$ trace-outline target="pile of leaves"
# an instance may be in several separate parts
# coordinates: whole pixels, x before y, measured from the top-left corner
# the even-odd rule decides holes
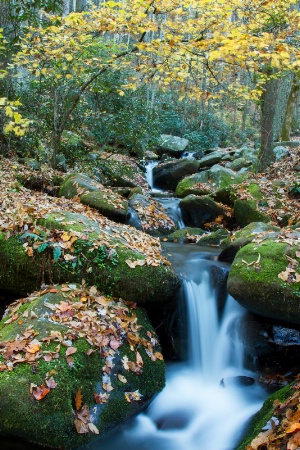
[[[255,200],[249,191],[248,188],[253,182],[259,184],[260,189],[264,197],[261,201],[257,199],[257,208],[263,213],[268,215],[274,223],[280,226],[285,225],[293,226],[299,223],[300,215],[300,207],[299,198],[300,188],[297,190],[300,184],[300,173],[295,170],[300,167],[300,161],[299,150],[290,148],[288,156],[270,166],[266,172],[257,174],[252,179],[247,179],[238,185],[234,186],[236,193],[240,199]]]
[[[149,198],[149,203],[147,207],[141,202],[135,200],[134,204],[134,208],[137,213],[141,223],[143,231],[148,232],[156,231],[161,230],[171,230],[175,228],[175,223],[170,217],[166,215],[163,206],[159,202],[152,198]]]
[[[31,236],[35,241],[34,245],[25,244],[25,250],[29,256],[33,255],[34,250],[43,251],[43,246],[53,246],[55,259],[73,252],[72,244],[78,239],[86,239],[86,233],[80,233],[73,231],[68,234],[57,230],[50,230],[37,225],[37,220],[42,219],[51,212],[58,213],[68,212],[82,214],[99,226],[101,233],[95,243],[96,246],[104,245],[108,252],[114,251],[116,238],[121,241],[123,246],[132,250],[136,250],[145,256],[147,265],[171,264],[161,254],[161,246],[159,240],[130,227],[113,222],[103,216],[96,210],[80,203],[78,198],[73,199],[55,198],[41,192],[32,191],[20,185],[17,181],[18,175],[22,175],[27,170],[22,164],[2,158],[0,162],[0,231],[5,233],[7,239],[14,234]],[[69,221],[67,225],[73,225]]]
[[[270,425],[269,429],[260,433],[256,438],[252,440],[251,444],[247,446],[247,450],[276,450],[281,449],[292,450],[296,450],[300,448],[300,385],[299,382],[294,385],[295,392],[287,398],[285,402],[274,401],[274,414],[269,423]]]

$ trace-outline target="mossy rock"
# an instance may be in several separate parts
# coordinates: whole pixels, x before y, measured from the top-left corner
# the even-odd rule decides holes
[[[250,243],[257,237],[259,236],[261,240],[263,240],[274,237],[278,236],[281,228],[262,222],[255,222],[248,225],[241,230],[237,231],[234,235],[233,240],[230,240],[229,244],[220,254],[218,259],[221,261],[232,262],[236,254],[241,248]]]
[[[176,196],[183,198],[190,194],[199,195],[205,195],[211,193],[211,188],[208,181],[209,176],[208,175],[208,170],[203,172],[194,174],[185,178],[179,182],[176,188]]]
[[[180,180],[189,175],[196,173],[198,170],[199,165],[197,161],[185,158],[178,160],[172,160],[161,163],[153,168],[153,174],[154,186],[157,187],[168,190],[175,190]]]
[[[243,439],[236,450],[246,450],[251,443],[254,438],[258,436],[258,435],[266,425],[271,418],[274,417],[274,404],[277,404],[279,402],[285,402],[287,398],[293,394],[293,384],[284,387],[269,396],[265,401],[261,409],[255,414],[253,418],[248,425],[246,433]]]
[[[234,214],[238,226],[244,227],[254,222],[263,222],[267,223],[271,221],[271,218],[257,209],[256,200],[243,200],[237,199],[234,203]]]
[[[212,198],[208,196],[198,196],[191,194],[186,197],[180,201],[179,206],[181,210],[183,219],[185,224],[192,227],[197,227],[201,228],[205,223],[213,221],[216,217],[223,214],[223,210],[220,206],[216,204]]]
[[[113,192],[109,192],[102,190],[96,190],[96,191],[83,194],[80,198],[81,203],[95,208],[102,214],[110,219],[118,222],[125,223],[127,218],[128,210],[128,202],[122,197],[118,194]]]
[[[108,221],[105,227],[100,228],[97,222],[79,214],[67,212],[54,212],[38,220],[37,224],[42,231],[46,229],[48,235],[38,238],[26,233],[22,236],[13,236],[6,240],[5,233],[0,233],[0,262],[6,269],[0,272],[0,288],[22,295],[26,295],[34,290],[39,288],[42,282],[80,282],[84,278],[90,285],[95,285],[107,294],[124,297],[128,297],[132,300],[142,303],[150,301],[165,301],[172,300],[179,286],[179,279],[175,273],[163,259],[159,261],[159,242],[138,231],[124,225],[119,225]],[[74,242],[69,261],[64,258],[53,241],[53,235],[59,230],[64,230],[74,237],[77,233],[78,239]],[[34,246],[34,240],[36,246],[40,241],[43,247],[33,252],[33,256],[28,256],[23,245]],[[135,268],[130,268],[128,262],[142,260]],[[154,256],[147,254],[147,250],[152,251]]]
[[[243,176],[238,175],[232,170],[217,164],[210,168],[209,173],[209,180],[211,181],[211,185],[214,190],[227,189],[233,184],[235,184],[241,182],[243,178]]]
[[[65,180],[62,184],[59,190],[58,195],[59,197],[72,198],[82,195],[85,192],[90,192],[98,190],[100,185],[96,182],[86,175],[78,173],[73,173],[67,176]]]
[[[286,241],[278,242],[268,239],[258,244],[252,243],[247,245],[239,250],[236,255],[232,264],[228,279],[228,292],[243,306],[249,310],[259,315],[291,323],[300,324],[300,292],[299,283],[294,281],[292,276],[285,282],[277,276],[285,271],[289,263],[289,258],[292,258],[300,264],[300,260],[296,255],[298,249],[296,245],[289,245]],[[300,269],[295,268],[296,271]]]
[[[101,171],[108,180],[109,185],[115,187],[136,187],[146,185],[146,180],[144,175],[142,171],[136,163],[132,162],[131,164],[124,161],[119,161],[112,158],[104,159],[98,161],[98,166]]]
[[[188,235],[193,236],[200,236],[206,233],[205,231],[200,228],[185,227],[177,230],[167,236],[167,240],[172,241],[187,241],[188,243]]]
[[[230,241],[229,232],[225,229],[221,229],[202,235],[199,240],[198,239],[197,245],[202,246],[212,246],[225,247],[227,246],[229,241]]]
[[[74,419],[79,418],[84,404],[90,416],[86,421],[97,427],[101,435],[142,410],[148,405],[152,397],[165,386],[165,369],[156,335],[151,326],[144,311],[140,307],[133,310],[121,301],[106,299],[97,292],[91,293],[73,285],[68,292],[62,292],[60,286],[56,286],[40,296],[35,295],[17,302],[10,308],[9,313],[0,323],[1,336],[0,375],[0,433],[43,445],[66,450],[77,448],[95,439],[97,435],[87,429],[83,435],[76,431]],[[57,385],[51,388],[44,397],[38,399],[32,394],[37,392],[34,386],[47,388],[47,381],[52,377]],[[124,361],[125,355],[133,364],[133,370],[137,363],[138,353],[142,359],[138,371],[127,370]],[[106,403],[97,403],[94,394],[107,394]],[[159,358],[147,356],[154,338],[156,343],[152,348],[152,354],[158,352]],[[126,392],[137,394],[136,400],[128,401],[125,396]],[[70,348],[75,350],[70,360],[65,351]],[[15,363],[17,353],[23,358],[23,362]],[[84,328],[83,318],[93,326]],[[75,397],[80,389],[82,397],[75,402]],[[15,345],[19,345],[19,351],[9,351]],[[106,301],[105,307],[96,301]],[[13,320],[14,315],[18,315],[21,320]],[[70,313],[64,316],[63,310]],[[114,346],[117,340],[119,347]],[[85,422],[79,426],[87,426]]]

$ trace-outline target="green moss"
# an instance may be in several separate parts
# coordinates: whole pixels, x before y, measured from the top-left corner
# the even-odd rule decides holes
[[[287,255],[299,261],[296,255],[297,248],[289,246],[286,242],[278,242],[268,239],[259,244],[249,244],[238,251],[232,264],[228,279],[228,290],[230,294],[244,306],[251,311],[264,316],[293,323],[300,323],[300,292],[298,284],[294,282],[288,283],[284,282],[278,278],[278,274],[286,270],[288,263]]]
[[[264,196],[260,189],[259,185],[255,183],[250,183],[248,187],[248,190],[254,199],[260,200],[263,199]]]
[[[258,413],[254,416],[247,428],[246,435],[238,446],[237,450],[246,450],[248,446],[256,436],[260,433],[262,429],[271,418],[274,413],[274,401],[278,400],[283,403],[293,392],[292,385],[288,385],[283,388],[269,396],[265,401],[262,407]]]
[[[234,203],[234,213],[238,226],[244,227],[249,224],[253,222],[264,222],[266,223],[271,221],[270,217],[258,211],[255,200],[243,200],[237,199]]]
[[[113,229],[106,233],[107,245],[94,246],[94,240],[99,237],[100,231],[98,224],[82,215],[70,213],[51,213],[46,218],[38,220],[38,224],[53,229],[81,231],[89,238],[85,239],[78,239],[74,244],[73,256],[77,256],[74,261],[66,261],[61,258],[53,262],[53,248],[49,247],[41,253],[35,252],[33,257],[27,256],[21,243],[17,237],[12,237],[6,240],[4,234],[0,234],[0,261],[7,270],[0,272],[0,288],[8,289],[21,295],[25,295],[38,288],[43,280],[47,283],[74,282],[80,283],[84,277],[90,285],[95,285],[102,291],[108,294],[143,303],[149,301],[166,301],[172,299],[179,286],[179,279],[170,267],[160,265],[156,267],[144,265],[131,269],[125,261],[145,260],[145,255],[137,251],[127,248],[121,236],[117,238],[113,233]]]
[[[211,187],[208,180],[208,172],[204,172],[198,173],[192,175],[185,178],[179,182],[176,188],[176,195],[179,197],[185,197],[190,194],[199,195],[205,195],[211,193]]]
[[[196,235],[201,235],[205,234],[205,231],[200,228],[185,227],[185,228],[180,229],[168,235],[168,239],[173,240],[185,240],[188,234],[189,235],[193,236]]]

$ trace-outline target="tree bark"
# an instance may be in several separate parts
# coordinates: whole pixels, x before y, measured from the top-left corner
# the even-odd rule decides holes
[[[274,161],[275,157],[273,153],[273,143],[280,139],[284,119],[289,95],[292,83],[292,74],[289,74],[284,77],[278,78],[272,78],[267,81],[265,85],[265,89],[261,101],[261,134],[260,151],[258,160],[257,171],[263,172]]]
[[[296,107],[297,101],[299,95],[300,87],[300,79],[298,75],[294,74],[292,85],[290,93],[288,100],[287,105],[284,121],[282,129],[281,138],[282,141],[288,141],[290,140],[290,136],[292,125],[294,113]]]

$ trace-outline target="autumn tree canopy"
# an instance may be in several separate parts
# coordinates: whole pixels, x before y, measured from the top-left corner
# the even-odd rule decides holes
[[[286,73],[299,71],[299,13],[296,0],[271,0],[267,1],[249,0],[151,0],[127,0],[120,2],[108,1],[87,11],[70,14],[64,17],[43,13],[43,26],[29,27],[11,66],[15,73],[21,72],[21,77],[28,75],[34,78],[49,95],[53,104],[53,147],[56,152],[63,131],[82,95],[106,70],[121,71],[130,69],[130,74],[119,93],[123,96],[125,89],[136,89],[141,82],[154,82],[162,89],[167,90],[173,84],[180,92],[180,98],[200,98],[204,100],[230,93],[238,98],[259,101],[269,79],[282,77]],[[201,82],[204,75],[209,81],[205,84]]]

